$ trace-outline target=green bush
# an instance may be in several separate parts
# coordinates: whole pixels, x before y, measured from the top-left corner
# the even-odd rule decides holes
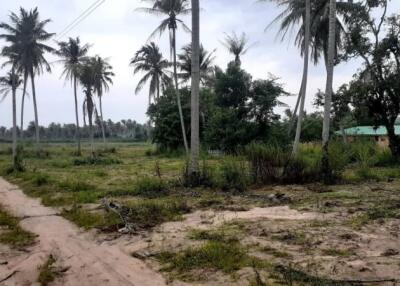
[[[328,149],[329,155],[329,161],[331,169],[336,177],[340,176],[343,171],[344,171],[346,167],[351,161],[352,155],[353,153],[350,146],[342,142],[336,141],[332,141],[329,145],[329,151]]]
[[[222,163],[220,170],[220,179],[219,184],[223,191],[234,191],[242,193],[246,191],[249,184],[249,178],[247,169],[243,161],[236,157],[226,158]]]
[[[377,145],[373,142],[364,140],[360,140],[356,142],[351,144],[352,155],[354,159],[355,162],[359,164],[362,168],[370,167],[374,165],[376,162],[376,156],[375,156],[378,152]]]
[[[37,187],[45,185],[49,183],[49,175],[40,173],[39,173],[35,175],[32,180],[34,185],[39,186]]]
[[[378,167],[385,167],[394,166],[400,163],[399,162],[395,157],[393,157],[391,152],[389,149],[385,149],[383,150],[379,150],[375,155],[374,165]]]
[[[289,153],[274,145],[265,145],[256,143],[252,143],[246,148],[245,152],[247,157],[250,164],[250,170],[252,175],[255,182],[264,184],[273,183],[279,181],[282,171],[283,167],[290,157]]]
[[[151,198],[155,198],[164,196],[168,195],[168,188],[166,183],[164,183],[162,179],[155,177],[144,177],[137,180],[135,185],[134,192],[136,194],[144,197]]]
[[[185,187],[193,188],[202,186],[203,187],[212,187],[215,185],[214,174],[213,170],[204,160],[200,167],[199,173],[191,173],[190,170],[189,166],[189,162],[186,162],[185,166],[182,173],[181,184]]]
[[[319,164],[315,163],[308,163],[303,157],[299,156],[295,158],[293,157],[289,159],[284,167],[283,173],[280,181],[285,184],[300,184],[307,183],[318,180],[320,176],[319,174],[320,167],[319,169]]]

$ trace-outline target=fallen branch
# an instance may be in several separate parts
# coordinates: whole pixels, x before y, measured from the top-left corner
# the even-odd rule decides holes
[[[1,283],[9,279],[17,273],[19,271],[14,270],[16,271],[14,271],[4,278],[0,280],[0,284]]]

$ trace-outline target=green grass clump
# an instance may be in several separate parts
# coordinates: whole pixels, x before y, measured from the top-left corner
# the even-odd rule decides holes
[[[190,275],[189,271],[197,269],[210,269],[216,271],[220,270],[226,273],[232,273],[244,267],[251,266],[253,259],[247,255],[245,249],[238,243],[226,243],[215,241],[210,241],[200,246],[187,249],[181,252],[175,253],[163,252],[156,257],[164,264],[166,264],[165,271],[175,271],[181,279],[190,278],[190,277],[186,275]]]
[[[134,224],[139,228],[146,229],[154,227],[162,223],[169,221],[175,221],[181,219],[182,214],[188,213],[190,209],[185,201],[177,199],[159,200],[148,200],[138,201],[131,203],[127,206],[129,209],[129,221]]]
[[[18,219],[11,216],[6,212],[0,208],[0,243],[8,245],[14,248],[21,248],[29,246],[33,244],[35,240],[36,236],[33,234],[22,229],[19,225]]]
[[[137,180],[134,189],[134,193],[135,195],[139,195],[148,198],[153,198],[162,197],[168,195],[168,187],[166,183],[161,179],[157,177],[151,177],[147,176]]]
[[[46,286],[48,285],[56,279],[56,277],[60,275],[56,270],[54,266],[56,259],[52,256],[54,255],[50,255],[44,264],[39,267],[39,276],[37,282],[39,282],[42,286]]]
[[[67,191],[74,192],[89,191],[94,190],[97,188],[96,187],[86,182],[75,179],[69,179],[59,183],[59,187],[64,190]]]
[[[94,165],[109,165],[120,164],[123,162],[120,160],[112,158],[92,157],[88,157],[86,158],[80,158],[76,159],[73,161],[73,165],[77,166]]]
[[[261,249],[261,250],[266,253],[271,255],[277,258],[284,258],[288,259],[292,258],[292,255],[290,253],[279,250],[268,246],[266,246]]]
[[[344,249],[330,248],[328,249],[323,249],[322,251],[323,255],[338,257],[349,257],[354,255],[355,254],[353,250],[349,249]]]
[[[75,205],[69,210],[65,210],[61,213],[64,217],[73,222],[78,226],[83,228],[87,230],[94,228],[106,228],[119,223],[119,217],[111,213],[106,215],[100,213],[96,213],[90,212],[86,210],[81,207]]]
[[[223,191],[233,191],[237,192],[242,193],[246,191],[250,182],[249,181],[248,171],[244,163],[238,158],[231,158],[227,157],[229,158],[224,159],[221,165],[219,175],[220,177],[219,184]]]

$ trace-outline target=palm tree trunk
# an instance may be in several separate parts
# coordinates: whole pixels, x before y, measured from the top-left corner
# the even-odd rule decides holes
[[[21,120],[20,127],[21,125],[20,132],[21,132],[20,136],[21,140],[23,139],[24,135],[23,127],[24,123],[24,105],[26,93],[28,77],[28,71],[24,72],[24,81],[23,92],[21,106]]]
[[[306,4],[305,27],[305,36],[304,59],[304,63],[303,76],[301,88],[300,105],[300,109],[298,118],[297,122],[297,126],[294,144],[293,145],[293,155],[296,156],[298,155],[302,127],[302,123],[304,115],[304,109],[306,96],[308,76],[309,56],[310,36],[311,14],[311,0],[305,0]]]
[[[174,27],[172,30],[173,37],[172,40],[173,55],[174,75],[174,80],[178,107],[180,119],[183,138],[185,150],[187,155],[189,155],[189,151],[187,139],[185,126],[182,109],[181,100],[178,82],[177,67],[177,63],[176,42],[176,30]]]
[[[192,67],[191,102],[191,148],[190,167],[190,171],[193,175],[199,172],[199,151],[200,147],[199,132],[199,100],[200,78],[200,27],[199,4],[199,0],[192,0]]]
[[[77,149],[77,154],[80,155],[81,155],[81,142],[80,133],[79,118],[78,109],[77,90],[77,79],[75,75],[74,77],[74,95],[75,103],[76,127],[76,131]]]
[[[333,178],[332,177],[329,160],[329,156],[328,149],[329,145],[330,125],[330,119],[332,99],[333,86],[334,64],[335,45],[336,33],[336,0],[330,0],[329,12],[329,30],[328,53],[327,80],[326,84],[324,113],[323,130],[322,138],[323,150],[322,167],[322,171],[324,178],[324,183],[331,183]]]
[[[34,77],[34,73],[32,69],[31,72],[31,76],[32,94],[34,108],[35,124],[36,143],[38,151],[39,150],[40,138],[39,131],[38,114],[36,97],[35,84]]]
[[[16,168],[17,160],[17,125],[16,96],[16,83],[14,82],[12,84],[12,103],[13,121],[12,140],[12,160],[14,169]],[[15,81],[15,71],[13,67],[12,71],[12,75],[13,81]]]
[[[90,95],[87,95],[87,109],[89,125],[89,133],[91,148],[91,157],[94,158],[94,141],[93,126],[93,122],[92,118],[93,114],[93,103],[90,97]]]
[[[105,133],[103,117],[102,101],[102,97],[103,96],[99,95],[100,114],[100,123],[102,132],[103,142],[105,144],[106,144],[106,140]]]

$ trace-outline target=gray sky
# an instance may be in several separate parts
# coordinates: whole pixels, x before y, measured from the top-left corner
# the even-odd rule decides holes
[[[135,11],[136,8],[146,6],[147,3],[136,0],[107,0],[104,4],[66,36],[61,40],[66,40],[68,36],[79,36],[82,42],[92,44],[90,54],[109,58],[116,75],[109,93],[104,96],[103,106],[105,118],[110,118],[115,121],[130,118],[142,123],[146,121],[146,113],[148,101],[148,90],[146,86],[140,95],[134,95],[134,89],[141,75],[133,76],[132,69],[129,65],[129,61],[137,50],[147,41],[148,37],[159,23],[160,18]],[[273,27],[264,32],[264,29],[280,11],[274,4],[259,3],[255,0],[201,0],[202,11],[201,18],[201,40],[206,49],[210,51],[216,49],[216,64],[224,68],[232,58],[221,44],[225,32],[237,31],[237,33],[246,32],[255,45],[242,59],[243,67],[256,78],[267,78],[269,73],[279,77],[286,90],[294,94],[298,92],[301,79],[303,62],[297,49],[293,45],[293,41],[280,42],[276,37],[277,27]],[[74,109],[73,92],[70,84],[60,79],[61,65],[54,63],[52,73],[40,76],[36,81],[39,116],[40,125],[46,125],[51,122],[68,123],[74,122]],[[92,0],[1,0],[0,22],[8,21],[9,11],[16,12],[21,6],[27,9],[38,7],[42,19],[52,18],[52,22],[46,27],[49,32],[59,33],[95,1]],[[313,110],[312,103],[313,98],[318,89],[324,89],[326,76],[322,62],[320,66],[311,66],[309,80],[307,110]],[[358,60],[338,66],[335,71],[334,86],[337,87],[349,81],[359,66]],[[10,98],[0,103],[0,125],[10,126],[12,121]],[[169,59],[168,33],[153,40],[160,45],[165,57]],[[25,121],[33,121],[33,112],[32,99],[27,99]],[[190,35],[180,30],[178,34],[178,47],[190,42]],[[390,3],[389,14],[400,12],[400,1],[396,0]],[[296,100],[295,96],[281,99],[292,107]],[[54,56],[48,55],[49,62],[57,61]],[[190,17],[184,17],[185,22],[190,26]],[[0,75],[4,75],[8,70],[0,70]],[[84,96],[80,93],[80,105]],[[0,48],[5,44],[0,41]],[[49,43],[55,47],[55,42]]]

